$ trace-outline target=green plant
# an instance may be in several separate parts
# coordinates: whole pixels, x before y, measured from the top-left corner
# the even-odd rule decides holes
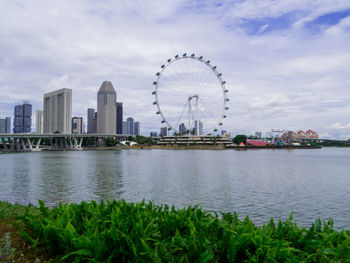
[[[323,222],[317,219],[311,228],[298,227],[292,216],[284,222],[280,221],[276,224],[272,218],[268,224],[258,227],[247,217],[241,221],[237,214],[225,213],[221,215],[210,213],[197,206],[178,209],[164,205],[158,206],[150,202],[131,203],[121,200],[98,203],[94,201],[77,204],[61,204],[57,207],[49,209],[40,201],[37,211],[27,209],[22,218],[25,228],[22,234],[31,244],[39,249],[45,249],[50,257],[57,258],[64,262],[166,262],[350,262],[350,231],[343,230],[339,232],[333,230],[333,221]]]

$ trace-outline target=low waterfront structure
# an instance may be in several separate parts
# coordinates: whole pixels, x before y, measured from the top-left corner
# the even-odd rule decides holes
[[[218,136],[212,136],[208,135],[200,136],[191,136],[185,135],[183,136],[164,136],[156,143],[159,145],[166,145],[170,146],[183,145],[221,145],[223,146],[232,144],[232,142],[230,139]]]
[[[285,143],[301,142],[315,142],[319,141],[319,136],[316,131],[310,129],[305,132],[302,130],[297,131],[299,132],[290,131],[283,133],[281,137]]]

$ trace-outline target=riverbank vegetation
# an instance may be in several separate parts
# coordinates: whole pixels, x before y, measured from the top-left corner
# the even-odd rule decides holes
[[[196,206],[179,209],[172,207],[155,205],[151,202],[130,203],[123,201],[110,201],[98,203],[94,201],[77,204],[63,204],[51,209],[45,206],[43,202],[39,201],[39,207],[15,205],[0,201],[0,253],[2,262],[131,262],[321,262],[350,262],[350,230],[334,231],[332,221],[322,222],[317,219],[311,228],[298,227],[292,216],[287,220],[275,223],[273,219],[263,226],[257,226],[247,217],[243,220],[239,219],[237,214],[226,213],[218,214],[206,211]]]

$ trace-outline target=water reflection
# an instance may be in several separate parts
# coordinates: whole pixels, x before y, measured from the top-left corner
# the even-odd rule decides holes
[[[350,178],[348,174],[350,167],[348,160],[350,155],[348,149],[323,149],[317,150],[275,151],[271,150],[247,151],[213,151],[195,150],[191,151],[171,150],[132,150],[110,151],[56,152],[0,154],[0,200],[26,204],[30,202],[36,204],[38,199],[42,199],[49,205],[56,205],[59,201],[68,202],[78,202],[85,200],[125,199],[129,201],[152,200],[158,204],[166,204],[182,207],[199,203],[206,209],[218,211],[239,212],[242,217],[248,214],[258,224],[267,222],[271,216],[280,219],[286,219],[293,210],[298,223],[309,226],[316,218],[333,218],[338,228],[350,227],[350,209],[348,205],[350,201]]]
[[[89,158],[90,162],[88,164],[89,168],[88,179],[88,191],[94,194],[97,200],[116,199],[120,199],[121,194],[123,193],[122,172],[123,164],[120,159],[120,151],[114,152],[102,152],[96,155],[94,152],[89,153]]]

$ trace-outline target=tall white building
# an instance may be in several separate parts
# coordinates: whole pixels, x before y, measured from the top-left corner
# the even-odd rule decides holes
[[[104,81],[101,86],[97,94],[97,133],[104,134],[116,134],[116,93],[114,87],[110,81]]]
[[[71,123],[72,125],[72,90],[65,88],[45,94],[44,95],[43,125],[43,133],[53,133],[57,131],[61,133],[70,134],[72,129]]]
[[[43,133],[43,111],[41,110],[36,110],[36,133],[40,134]]]

